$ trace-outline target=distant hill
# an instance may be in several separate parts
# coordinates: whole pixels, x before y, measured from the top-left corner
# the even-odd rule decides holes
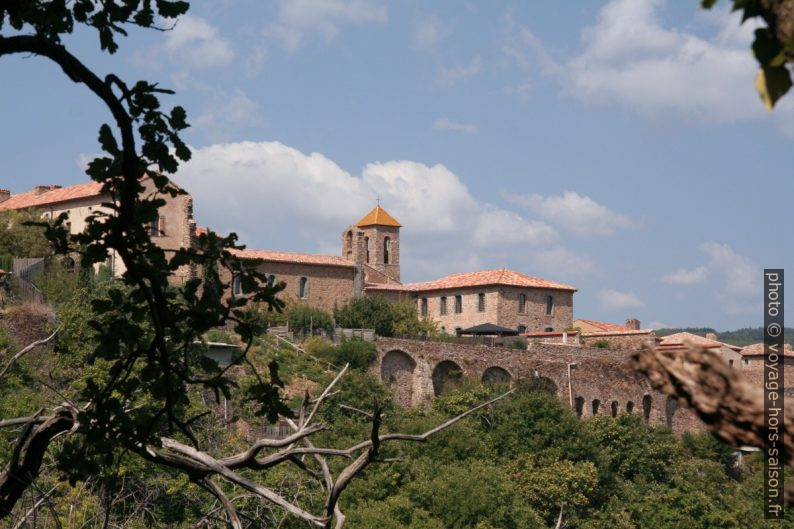
[[[687,332],[705,337],[706,334],[712,332],[717,334],[718,340],[724,342],[734,345],[741,346],[749,345],[763,341],[763,327],[757,327],[755,328],[744,328],[732,331],[728,331],[718,332],[712,328],[663,328],[656,330],[657,336],[662,337],[681,332]],[[794,328],[788,327],[784,327],[784,331],[785,341],[791,343],[794,339]]]

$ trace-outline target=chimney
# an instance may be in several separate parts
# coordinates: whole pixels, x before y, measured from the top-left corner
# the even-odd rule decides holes
[[[714,341],[718,341],[718,338],[716,333],[710,332],[708,333],[706,333],[705,338]]]
[[[0,189],[0,203],[1,203],[9,199],[11,195],[10,190],[4,189]]]
[[[631,330],[640,330],[640,322],[638,319],[634,318],[630,318],[626,320],[626,327],[627,327]]]
[[[37,197],[38,196],[50,190],[50,186],[44,185],[36,185],[34,188],[34,193]]]

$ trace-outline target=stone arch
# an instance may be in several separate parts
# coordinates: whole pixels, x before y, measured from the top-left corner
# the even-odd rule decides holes
[[[612,401],[611,406],[611,415],[613,418],[617,417],[618,411],[618,402],[616,401]]]
[[[381,364],[381,380],[390,387],[396,401],[400,404],[409,407],[412,403],[414,371],[416,367],[416,363],[410,355],[403,351],[395,349],[387,352],[383,357]]]
[[[678,408],[678,404],[677,400],[673,397],[667,397],[665,405],[665,415],[666,425],[672,429],[674,416]]]
[[[600,408],[600,404],[601,404],[599,399],[594,399],[592,402],[592,415],[594,416],[598,414]]]
[[[503,368],[498,366],[491,366],[484,371],[481,381],[487,385],[511,384],[512,380],[511,374]]]
[[[626,404],[625,412],[630,414],[633,413],[634,405],[633,401],[628,401]]]
[[[581,418],[583,413],[584,403],[584,398],[580,396],[578,396],[575,400],[575,409],[577,416]]]
[[[652,401],[652,397],[649,395],[645,395],[643,398],[643,417],[645,424],[648,424],[650,420]]]
[[[463,370],[458,364],[450,360],[444,360],[437,364],[432,373],[432,381],[434,393],[437,396],[458,385],[463,381]]]

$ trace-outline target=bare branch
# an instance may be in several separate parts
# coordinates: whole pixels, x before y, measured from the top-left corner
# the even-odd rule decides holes
[[[29,352],[39,346],[46,344],[52,340],[60,330],[59,326],[52,334],[46,338],[36,341],[30,344],[15,354],[9,361],[0,373],[0,378],[2,378],[13,364]]]
[[[242,525],[235,507],[217,483],[208,478],[204,478],[201,482],[210,492],[218,498],[227,514],[230,524],[233,529],[242,529]]]

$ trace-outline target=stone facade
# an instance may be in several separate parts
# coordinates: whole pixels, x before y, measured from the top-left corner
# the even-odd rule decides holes
[[[618,331],[596,332],[581,332],[581,344],[587,346],[593,346],[598,342],[606,342],[609,349],[625,349],[638,350],[645,346],[655,346],[657,342],[656,333],[652,330],[639,330],[635,331]]]
[[[694,414],[652,388],[647,379],[633,370],[628,364],[632,351],[596,349],[549,344],[530,344],[526,351],[506,348],[394,339],[378,338],[376,342],[377,357],[371,368],[372,372],[393,390],[398,403],[408,406],[425,406],[432,398],[463,379],[482,381],[499,381],[509,383],[521,378],[542,377],[551,381],[557,389],[558,396],[584,418],[599,414],[641,413],[647,423],[666,424],[678,432],[700,430],[705,427]]]
[[[56,218],[64,212],[67,216],[66,224],[72,234],[84,231],[89,217],[98,213],[112,213],[109,209],[101,204],[111,201],[111,197],[100,193],[101,185],[93,182],[65,188],[58,186],[36,186],[33,192],[10,196],[0,203],[0,209],[35,209],[41,212],[44,218]],[[168,194],[156,196],[166,202],[160,209],[158,221],[150,226],[152,241],[170,257],[176,249],[191,247],[195,230],[195,223],[193,217],[193,201],[191,195],[184,193],[173,197]],[[196,273],[194,268],[184,267],[172,274],[172,283],[181,284]],[[109,257],[108,265],[115,276],[119,276],[126,270],[124,264],[115,253]],[[141,182],[145,196],[152,196],[156,187],[150,178],[144,178]]]
[[[571,326],[573,313],[573,292],[568,291],[499,285],[490,285],[479,287],[466,287],[416,293],[419,315],[424,315],[423,307],[426,299],[427,311],[425,316],[437,322],[440,328],[450,334],[454,334],[456,329],[464,329],[480,324],[489,323],[525,332],[540,332],[546,330],[561,330]],[[519,297],[522,293],[525,297],[523,311],[519,310]],[[461,311],[456,312],[456,299],[460,295]],[[551,314],[547,313],[547,299],[550,295],[551,299]],[[484,295],[484,309],[480,310],[480,295]],[[446,298],[446,311],[442,314],[443,299]]]
[[[271,277],[275,285],[282,282],[286,285],[279,297],[289,303],[304,303],[308,305],[331,313],[335,305],[340,306],[348,302],[354,298],[354,285],[355,267],[351,265],[317,265],[288,262],[270,261],[265,260],[256,268],[259,272]],[[228,271],[224,270],[221,278],[230,285],[232,279]]]

